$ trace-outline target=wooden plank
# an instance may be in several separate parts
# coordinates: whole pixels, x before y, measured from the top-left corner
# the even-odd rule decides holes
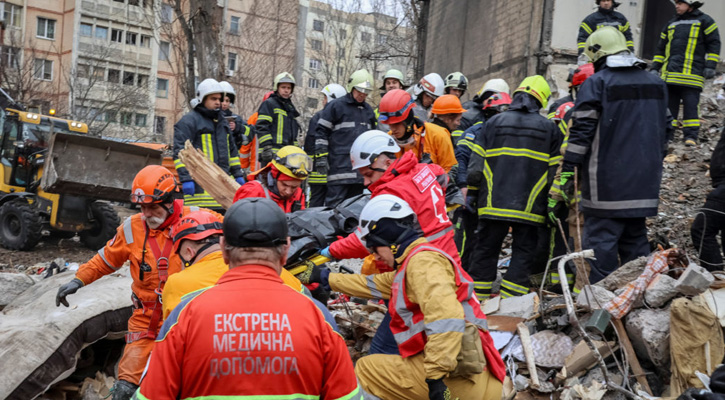
[[[536,389],[540,388],[540,383],[535,363],[534,353],[532,347],[529,328],[523,323],[518,323],[517,328],[522,344],[524,354],[526,358],[526,362],[530,377],[531,383],[531,388]]]
[[[613,319],[612,321],[621,341],[620,344],[625,351],[632,371],[638,382],[649,395],[652,395],[652,391],[648,384],[644,370],[642,369],[623,324],[621,319]]]

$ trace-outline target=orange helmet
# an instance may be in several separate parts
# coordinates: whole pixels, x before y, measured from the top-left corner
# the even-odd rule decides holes
[[[406,120],[408,117],[414,105],[414,101],[409,93],[401,89],[394,89],[387,93],[381,100],[379,107],[379,114],[378,121],[387,125],[398,123]]]
[[[436,115],[455,114],[460,114],[465,112],[466,110],[462,108],[460,100],[457,96],[450,94],[439,96],[435,101],[432,106],[431,113]]]
[[[213,235],[223,235],[222,223],[212,214],[207,211],[194,211],[182,217],[171,229],[170,234],[173,240],[173,247],[172,251],[176,253],[182,240],[200,241]]]
[[[592,63],[588,63],[578,67],[573,73],[571,82],[570,87],[576,87],[582,85],[587,78],[591,76],[595,73],[594,65]]]
[[[572,102],[566,102],[558,107],[552,120],[556,121],[560,121],[564,119],[564,117],[569,110],[574,107],[575,104]]]
[[[175,179],[171,172],[166,168],[160,165],[150,165],[143,168],[135,177],[132,186],[132,192],[130,198],[131,202],[137,204],[165,203],[173,201],[173,193],[177,191],[177,184]]]

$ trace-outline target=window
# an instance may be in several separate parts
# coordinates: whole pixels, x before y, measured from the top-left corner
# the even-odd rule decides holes
[[[116,2],[124,3],[124,0],[113,0]]]
[[[151,38],[150,36],[146,35],[141,35],[140,40],[140,47],[149,48],[150,48]]]
[[[311,41],[311,49],[314,50],[321,50],[322,48],[322,42],[323,41],[314,39],[312,40]]]
[[[166,117],[160,116],[155,116],[154,121],[154,134],[163,134],[165,130],[166,122]]]
[[[138,6],[139,4],[139,0],[128,0],[128,4],[131,5]]]
[[[314,78],[310,78],[308,82],[308,87],[309,87],[314,89],[319,88],[319,82],[318,80]]]
[[[239,34],[239,27],[240,17],[232,16],[231,17],[230,25],[229,29],[229,33],[237,35]]]
[[[324,22],[320,20],[313,20],[313,30],[316,31],[323,32],[324,30]]]
[[[367,32],[361,32],[361,41],[366,43],[370,41],[371,39],[371,34]]]
[[[159,44],[159,50],[158,59],[163,61],[167,61],[169,60],[170,48],[170,44],[169,42],[161,41]]]
[[[37,37],[48,39],[54,39],[55,35],[55,28],[56,20],[39,17],[37,19],[37,34],[36,32]]]
[[[7,46],[2,46],[2,63],[6,66],[11,69],[19,69],[19,53],[20,49],[15,47]]]
[[[126,44],[129,45],[136,45],[137,41],[137,39],[138,33],[128,32],[126,34]]]
[[[232,52],[228,53],[227,66],[228,71],[235,71],[236,69],[237,54],[235,53],[230,53]]]
[[[108,36],[108,28],[106,27],[100,26],[96,26],[95,33],[95,38],[100,39],[106,40]]]
[[[135,82],[135,74],[132,72],[125,72],[124,70],[123,75],[123,84],[133,86]]]
[[[132,125],[133,121],[133,113],[129,112],[121,112],[120,115],[120,124],[128,126]]]
[[[340,38],[344,40],[347,36],[347,32],[345,28],[340,28],[339,30],[339,34]]]
[[[100,110],[99,109],[94,107],[95,108],[91,108],[89,114],[88,112],[88,117],[90,120],[97,121],[103,121],[104,113],[100,112]]]
[[[161,98],[167,98],[168,96],[168,87],[169,83],[168,79],[165,79],[157,78],[157,84],[156,97]]]
[[[174,11],[172,7],[168,4],[163,4],[162,6],[160,18],[162,23],[171,23],[173,19],[173,15]]]
[[[77,67],[76,73],[77,77],[81,78],[85,78],[89,77],[90,70],[90,66],[83,64],[78,64]]]
[[[110,111],[106,111],[106,113],[105,117],[107,122],[117,122],[118,112],[115,110],[108,110]]]
[[[148,75],[146,75],[138,74],[137,81],[137,83],[138,87],[142,88],[146,88],[148,85]]]
[[[114,69],[108,69],[108,76],[107,81],[113,83],[120,83],[120,70]]]
[[[35,59],[34,66],[34,77],[37,79],[51,81],[52,77],[53,61],[51,60],[39,59]]]
[[[316,59],[310,59],[310,69],[314,70],[315,71],[319,71],[321,68],[321,61]]]
[[[123,31],[119,29],[111,29],[111,41],[113,42],[122,43],[122,41]]]
[[[136,114],[135,117],[135,125],[141,127],[147,126],[146,125],[147,119],[147,115],[145,114]]]
[[[307,97],[306,102],[306,108],[312,109],[316,109],[318,104],[318,99],[316,98],[311,97]]]
[[[389,36],[381,34],[379,35],[378,36],[378,44],[382,45],[385,44],[386,44],[388,37]]]
[[[96,67],[93,67],[93,77],[97,80],[102,82],[105,78],[105,73],[106,69],[103,67],[94,66]]]
[[[7,26],[20,27],[21,19],[20,15],[21,11],[21,6],[5,3],[4,12],[3,18]]]
[[[92,24],[82,23],[80,25],[80,32],[79,32],[81,36],[91,37],[92,35],[92,28],[93,28]]]

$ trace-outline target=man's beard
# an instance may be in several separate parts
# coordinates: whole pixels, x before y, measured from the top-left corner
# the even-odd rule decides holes
[[[142,217],[150,229],[156,229],[160,227],[165,221],[166,220],[165,218],[155,217],[144,217],[146,216]]]

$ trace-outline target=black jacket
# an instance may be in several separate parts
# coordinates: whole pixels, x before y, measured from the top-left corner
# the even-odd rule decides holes
[[[634,44],[629,22],[624,15],[612,9],[607,10],[600,7],[597,11],[587,16],[581,23],[577,40],[578,54],[581,55],[586,46],[586,41],[591,34],[598,29],[604,26],[611,26],[616,28],[625,35],[627,47],[634,52]]]
[[[721,133],[721,137],[712,153],[710,165],[710,175],[712,182],[712,186],[715,188],[725,183],[725,129]]]
[[[324,166],[327,166],[327,183],[331,185],[352,184],[363,184],[363,179],[357,172],[352,170],[352,166],[350,158],[350,149],[355,139],[363,133],[376,127],[375,115],[371,106],[364,102],[359,104],[350,92],[348,94],[331,102],[322,111],[317,123],[315,139],[315,156],[317,172],[324,173]],[[323,166],[322,170],[319,166]]]
[[[258,145],[260,149],[271,147],[277,150],[288,145],[295,145],[297,140],[300,127],[296,119],[299,115],[290,99],[285,99],[279,96],[275,92],[265,101],[260,106],[258,110],[258,118],[255,127],[255,133],[258,139]]]
[[[318,122],[322,112],[322,109],[313,115],[309,122],[308,129],[305,139],[303,149],[312,159],[316,163],[315,145],[316,139],[316,133]],[[308,178],[308,184],[324,184],[327,182],[326,173],[321,173],[315,167]],[[326,108],[330,103],[329,103],[324,107]]]
[[[456,148],[459,142],[463,137],[466,130],[479,122],[485,122],[485,117],[482,109],[480,104],[474,107],[469,109],[463,114],[461,119],[460,124],[457,129],[450,133],[454,144],[454,148]]]
[[[252,140],[254,133],[253,129],[243,120],[241,116],[234,114],[231,110],[227,109],[222,111],[223,117],[234,117],[235,125],[235,129],[231,131],[232,136],[234,140],[237,150],[243,145],[247,145]]]
[[[548,120],[554,118],[556,112],[559,107],[564,104],[568,102],[574,102],[574,100],[571,95],[567,95],[558,99],[550,105],[548,111],[547,116]]]
[[[719,58],[721,43],[717,25],[711,17],[696,9],[692,12],[676,16],[665,27],[661,33],[654,60],[653,68],[657,70],[663,69],[662,77],[667,84],[693,87],[702,89],[704,82],[704,72],[706,68],[715,69]]]

